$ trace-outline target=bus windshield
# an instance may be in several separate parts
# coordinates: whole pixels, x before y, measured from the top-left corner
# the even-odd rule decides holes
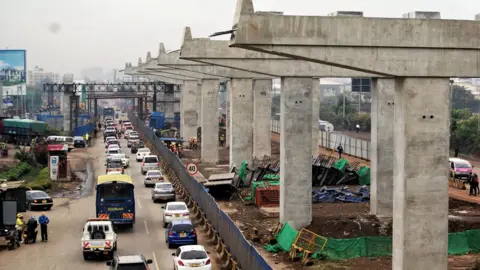
[[[133,190],[133,186],[129,184],[115,183],[112,183],[108,184],[103,184],[97,187],[97,193],[99,194],[101,199],[114,199],[125,198],[129,198],[132,196]]]

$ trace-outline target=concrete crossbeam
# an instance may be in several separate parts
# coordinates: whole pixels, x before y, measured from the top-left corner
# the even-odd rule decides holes
[[[207,64],[244,71],[253,72],[267,76],[276,77],[371,77],[373,74],[319,64],[311,62],[295,60],[270,54],[252,51],[240,48],[235,48],[229,47],[229,41],[219,40],[213,40],[202,38],[192,38],[190,27],[186,27],[184,38],[180,52],[180,59],[190,60],[198,63]]]
[[[372,18],[345,16],[336,17],[326,16],[298,16],[258,15],[253,12],[252,0],[238,0],[234,24],[235,33],[232,37],[231,46],[302,60],[370,73],[380,76],[431,77],[480,77],[480,35],[480,23],[476,21],[461,20]]]

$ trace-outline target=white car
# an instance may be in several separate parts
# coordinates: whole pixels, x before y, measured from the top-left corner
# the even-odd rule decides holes
[[[120,146],[116,144],[111,144],[113,145],[109,145],[106,152],[109,152],[111,150],[120,150]]]
[[[129,132],[128,132],[126,136],[124,137],[127,139],[129,139],[136,136],[137,137],[139,137],[139,133],[137,131],[133,131],[133,130]]]
[[[164,178],[160,170],[151,170],[147,171],[144,182],[145,187],[154,187],[156,183],[163,182],[164,182]]]
[[[143,158],[141,165],[141,172],[144,176],[149,170],[159,170],[160,165],[158,157],[155,155],[145,155]]]
[[[136,155],[136,159],[138,162],[142,161],[144,156],[151,155],[151,152],[149,148],[140,148],[139,150],[138,148]]]
[[[186,245],[178,248],[175,253],[172,253],[173,258],[174,270],[185,270],[189,269],[202,270],[212,270],[212,266],[211,261],[209,257],[209,252],[201,245]]]
[[[117,158],[122,160],[122,165],[125,167],[123,168],[128,168],[129,166],[129,157],[124,154],[125,153],[119,153],[121,154],[117,154],[111,155],[111,158]]]
[[[98,218],[94,218],[88,220],[84,226],[83,231],[83,235],[81,241],[81,245],[84,259],[87,260],[93,257],[104,256],[108,257],[109,259],[113,259],[114,253],[117,249],[117,238],[112,221]]]
[[[112,140],[117,140],[117,138],[113,136],[108,136],[110,137],[106,137],[105,140],[105,145],[106,149],[108,146],[108,142]]]
[[[110,159],[112,155],[118,154],[122,154],[121,153],[120,149],[110,149],[112,150],[107,150],[106,156],[106,160],[109,160]]]
[[[167,206],[162,206],[162,209],[165,209],[163,213],[163,227],[166,228],[168,224],[172,222],[172,221],[181,220],[190,220],[189,213],[189,211],[185,202],[170,202],[165,205]]]
[[[104,132],[104,133],[111,132],[115,132],[116,134],[116,131],[114,127],[107,127]]]

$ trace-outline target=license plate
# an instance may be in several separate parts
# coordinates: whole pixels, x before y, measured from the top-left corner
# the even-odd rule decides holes
[[[200,267],[200,264],[190,264],[191,267]]]
[[[43,202],[44,204],[48,202],[46,200],[42,200],[42,204]]]
[[[103,254],[106,255],[108,254],[108,251],[104,251]]]
[[[180,233],[180,237],[186,237],[186,233]]]
[[[175,214],[175,217],[180,217],[180,214]]]

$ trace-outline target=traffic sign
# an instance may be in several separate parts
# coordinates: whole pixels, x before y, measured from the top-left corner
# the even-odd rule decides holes
[[[196,164],[192,163],[188,163],[186,166],[188,173],[192,176],[198,173],[198,166]]]
[[[334,128],[334,126],[330,123],[329,123],[325,125],[325,131],[329,133],[333,132]]]

